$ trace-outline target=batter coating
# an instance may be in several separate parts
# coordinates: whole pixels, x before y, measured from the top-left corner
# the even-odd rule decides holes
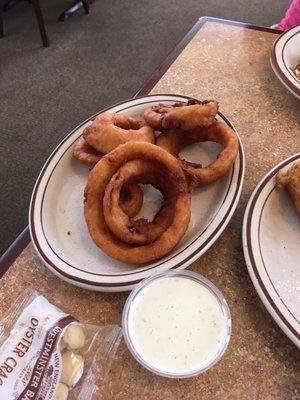
[[[84,138],[81,135],[80,137],[75,144],[73,151],[73,156],[80,162],[84,164],[90,166],[88,167],[93,168],[96,163],[100,160],[103,155],[96,150],[86,142]]]
[[[191,163],[180,158],[181,165],[187,176],[192,187],[205,186],[217,180],[227,173],[233,164],[237,156],[239,144],[237,136],[233,130],[226,124],[223,122],[215,121],[208,127],[195,129],[189,132],[171,131],[161,134],[157,139],[157,145],[169,152],[176,157],[178,157],[181,150],[185,147],[194,143],[200,142],[211,141],[222,144],[224,148],[216,160],[209,165],[204,167],[200,164]]]
[[[85,193],[85,199],[84,212],[89,232],[96,245],[104,251],[107,255],[125,263],[134,264],[141,264],[153,261],[162,257],[169,253],[177,244],[181,239],[186,231],[190,220],[191,210],[191,194],[185,176],[178,160],[170,154],[157,146],[148,143],[134,142],[128,142],[103,157],[90,173]],[[106,188],[113,176],[126,162],[138,159],[149,161],[158,164],[167,170],[169,174],[168,179],[173,181],[180,189],[173,194],[175,203],[175,210],[171,225],[166,229],[158,239],[146,245],[138,246],[132,246],[122,241],[113,234],[107,225],[105,219],[103,205],[104,197]]]
[[[155,139],[154,132],[152,128],[148,126],[142,126],[142,123],[136,119],[112,112],[108,111],[98,115],[89,126],[84,129],[83,136],[87,143],[100,153],[106,154],[113,150],[120,145],[130,141],[154,143]]]
[[[205,127],[211,125],[215,118],[218,111],[218,102],[212,100],[208,100],[201,102],[194,100],[190,100],[186,103],[180,102],[175,103],[171,106],[167,105],[161,105],[152,107],[146,110],[144,114],[145,122],[156,130],[164,131],[170,129],[177,129],[181,131],[188,131],[198,127]]]
[[[175,210],[174,192],[180,190],[178,183],[168,179],[168,171],[159,165],[154,164],[148,161],[140,160],[134,160],[128,162],[118,170],[118,171],[112,178],[106,188],[104,198],[103,205],[105,220],[110,229],[118,238],[126,243],[140,245],[150,243],[159,238],[172,222]],[[131,218],[123,211],[119,205],[120,191],[125,182],[129,182],[149,184],[161,191],[164,201],[151,223],[146,219],[142,218],[135,220]]]

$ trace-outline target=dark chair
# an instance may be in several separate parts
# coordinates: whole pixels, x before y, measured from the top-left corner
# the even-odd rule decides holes
[[[39,0],[32,0],[32,2],[34,9],[40,32],[42,40],[43,45],[44,47],[48,47],[49,46],[49,42],[48,37],[46,31],[43,15],[41,9]]]
[[[89,12],[89,8],[88,4],[86,0],[81,0],[86,13],[87,15]]]
[[[44,47],[48,47],[49,45],[49,41],[46,30],[43,16],[39,0],[31,0],[35,13],[41,36],[43,45]],[[86,14],[90,13],[89,12],[89,7],[87,1],[88,0],[82,0],[77,2],[78,6],[79,9],[81,5],[81,2]],[[1,9],[0,10],[0,37],[1,39],[4,35],[3,23]]]

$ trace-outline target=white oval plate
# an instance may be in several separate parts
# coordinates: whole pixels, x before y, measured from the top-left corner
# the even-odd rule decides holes
[[[294,74],[292,70],[296,65],[300,63],[300,26],[297,26],[283,33],[275,42],[272,47],[270,58],[272,68],[275,73],[279,79],[287,89],[299,99],[300,99],[300,82]]]
[[[192,213],[190,225],[183,239],[171,253],[156,262],[138,267],[121,263],[107,256],[93,243],[86,226],[83,209],[83,193],[88,177],[89,169],[72,158],[73,145],[91,119],[89,118],[76,128],[58,145],[45,164],[36,182],[31,199],[29,214],[29,224],[32,241],[38,254],[49,269],[66,281],[86,288],[101,291],[123,291],[132,289],[135,284],[154,273],[158,273],[170,269],[185,268],[198,258],[215,242],[230,220],[239,201],[244,175],[244,155],[241,142],[237,159],[229,173],[220,180],[204,189],[194,190],[192,198]],[[171,103],[189,99],[185,96],[173,95],[151,95],[123,102],[110,108],[113,111],[140,118],[147,107],[161,103]],[[182,154],[193,161],[201,159],[204,163],[214,159],[220,150],[220,145],[207,142],[186,148]],[[155,207],[156,199],[147,195],[143,207],[145,218]],[[219,113],[218,119],[223,120],[231,126],[230,122]],[[192,159],[193,152],[197,154],[197,158]]]
[[[285,160],[272,169],[261,181],[257,186],[250,199],[245,213],[243,225],[243,246],[246,262],[250,276],[259,295],[269,312],[281,328],[296,345],[300,348],[300,223],[300,219],[286,190],[275,188],[275,175],[280,169],[287,170],[295,160],[300,159],[300,152]]]

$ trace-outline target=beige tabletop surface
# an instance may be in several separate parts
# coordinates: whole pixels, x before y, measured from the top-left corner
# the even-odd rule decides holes
[[[272,399],[293,400],[300,399],[300,364],[299,351],[289,340],[269,315],[257,294],[248,275],[243,255],[241,234],[243,216],[247,202],[256,185],[268,170],[287,157],[300,150],[300,103],[279,82],[272,71],[269,61],[270,50],[277,34],[210,21],[206,22],[153,89],[151,93],[178,93],[202,99],[216,98],[220,103],[220,109],[233,123],[241,136],[246,156],[246,170],[243,191],[237,210],[225,231],[213,246],[188,268],[202,274],[216,284],[226,297],[232,314],[233,330],[229,347],[221,361],[211,370],[197,377],[186,380],[170,380],[153,375],[136,363],[122,342],[102,390],[96,395],[95,399],[165,399],[202,399],[209,400]],[[88,291],[63,282],[45,268],[30,243],[0,281],[0,318],[18,295],[27,287],[31,287],[44,295],[52,302],[82,321],[101,325],[120,324],[123,306],[128,294],[107,294]]]

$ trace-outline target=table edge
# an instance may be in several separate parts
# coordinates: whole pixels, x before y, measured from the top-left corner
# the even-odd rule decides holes
[[[151,75],[148,79],[135,94],[134,97],[142,96],[148,94],[180,54],[197,33],[205,24],[207,22],[214,22],[226,25],[237,26],[246,29],[252,29],[267,32],[278,34],[282,34],[282,31],[267,27],[242,22],[223,19],[213,17],[203,16],[197,21],[183,38],[178,43],[165,59]],[[0,279],[2,277],[25,248],[30,242],[30,236],[29,227],[27,226],[19,235],[15,240],[2,255],[0,258]]]
[[[10,267],[16,259],[30,242],[30,237],[29,226],[27,226],[18,236],[15,240],[8,248],[3,254],[0,259],[0,278],[2,278],[5,273]]]

